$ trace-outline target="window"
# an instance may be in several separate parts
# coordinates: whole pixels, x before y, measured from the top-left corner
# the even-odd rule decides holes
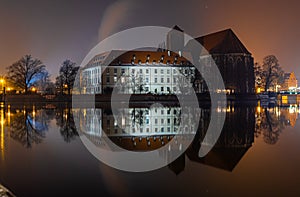
[[[161,87],[161,92],[163,92],[164,91],[164,87]]]
[[[132,69],[132,73],[135,73],[135,69]]]
[[[170,70],[168,68],[167,73],[168,74],[170,74]]]
[[[171,120],[170,122],[170,118],[167,119],[167,124],[170,124]]]
[[[106,82],[109,83],[110,81],[110,77],[108,77],[110,76],[106,77]]]
[[[161,115],[163,115],[164,114],[164,110],[162,109],[161,111]]]
[[[164,119],[161,119],[161,124],[164,124]]]
[[[170,87],[167,87],[167,92],[170,92]]]
[[[162,68],[161,70],[161,74],[164,74],[164,70]]]
[[[158,128],[155,128],[155,132],[158,132]]]
[[[123,67],[121,70],[122,75],[123,74],[125,73],[125,69]]]
[[[154,73],[157,74],[157,69],[156,70],[155,68]]]
[[[170,83],[170,78],[167,78],[167,83]]]
[[[162,132],[164,132],[164,128],[162,126],[161,131]]]
[[[145,79],[146,84],[147,83],[149,83],[149,78],[147,76]]]
[[[141,73],[143,73],[141,68],[139,71]]]
[[[117,77],[115,75],[114,80],[114,82],[117,82]]]
[[[110,72],[109,68],[107,68],[106,71],[107,74],[111,73]]]
[[[149,132],[149,128],[146,128],[146,132]]]
[[[149,69],[146,69],[146,74],[149,74]]]
[[[117,74],[117,68],[114,68],[114,74]]]
[[[170,132],[171,131],[169,126],[167,129],[167,132]]]
[[[145,87],[145,92],[149,92],[149,87]]]
[[[159,123],[158,122],[157,118],[156,120],[155,118],[155,124]]]
[[[155,77],[154,82],[157,83],[157,78],[156,79]]]
[[[164,83],[164,78],[161,78],[161,83]]]

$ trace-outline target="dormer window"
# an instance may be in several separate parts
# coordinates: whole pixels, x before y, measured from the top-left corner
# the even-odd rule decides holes
[[[147,55],[147,60],[150,60],[150,55]]]
[[[182,53],[183,52],[179,51],[179,56],[182,57]]]
[[[143,62],[140,60],[137,62],[140,64]]]
[[[171,51],[168,50],[167,52],[169,57],[170,55],[171,57]]]
[[[161,58],[162,62],[164,59],[164,55],[162,55]]]
[[[137,59],[136,58],[135,53],[133,56],[133,60]]]
[[[134,64],[134,59],[132,59],[131,62],[131,64]]]

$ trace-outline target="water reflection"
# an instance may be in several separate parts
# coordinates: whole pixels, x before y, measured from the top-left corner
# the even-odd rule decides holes
[[[47,132],[53,119],[60,134],[65,142],[70,143],[79,136],[74,121],[74,116],[78,117],[80,122],[80,128],[90,140],[99,146],[105,146],[105,142],[102,138],[104,131],[111,141],[119,146],[132,151],[147,151],[156,149],[166,145],[169,150],[182,152],[180,157],[173,162],[168,166],[173,172],[177,174],[184,170],[186,157],[192,161],[230,171],[234,169],[245,154],[252,146],[256,138],[262,138],[265,143],[272,145],[276,144],[280,138],[280,134],[284,131],[286,127],[294,127],[299,116],[300,110],[299,105],[290,105],[286,107],[264,107],[260,105],[244,105],[229,104],[227,108],[221,109],[222,108],[214,109],[220,112],[226,112],[226,120],[221,134],[213,149],[203,158],[198,157],[198,153],[210,121],[211,109],[207,106],[202,107],[197,113],[200,119],[199,123],[195,124],[196,117],[190,117],[186,119],[181,118],[182,109],[178,106],[157,106],[151,107],[143,105],[126,108],[120,108],[116,116],[114,116],[110,108],[105,106],[97,108],[85,109],[72,109],[66,105],[24,106],[2,105],[0,111],[0,122],[1,126],[0,137],[0,145],[1,161],[5,160],[6,141],[10,138],[28,148],[42,143],[47,136]],[[182,153],[183,146],[187,146],[187,144],[177,143],[171,147],[169,142],[173,139],[177,140],[189,134],[187,131],[196,131],[196,136],[193,141],[185,153]],[[169,157],[169,151],[159,153],[164,157]],[[185,121],[187,127],[180,127],[181,121]],[[186,135],[175,135],[181,132]]]
[[[56,125],[60,128],[60,132],[65,142],[70,142],[75,139],[78,135],[74,121],[73,114],[71,108],[67,106],[63,107],[60,107],[56,109]]]

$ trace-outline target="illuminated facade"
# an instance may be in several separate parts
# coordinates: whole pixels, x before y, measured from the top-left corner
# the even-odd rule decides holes
[[[284,82],[281,86],[281,90],[283,91],[296,90],[298,86],[298,82],[294,72],[290,72],[292,73],[286,73],[284,76]]]
[[[87,66],[81,71],[82,93],[87,94],[94,94],[111,93],[114,88],[120,93],[127,94],[145,94],[149,93],[156,94],[176,94],[184,92],[182,91],[189,90],[186,87],[190,86],[191,79],[194,75],[194,68],[180,53],[176,54],[169,51],[162,52],[152,51],[131,51],[127,52],[121,51],[112,51],[109,53],[102,54],[93,58]]]

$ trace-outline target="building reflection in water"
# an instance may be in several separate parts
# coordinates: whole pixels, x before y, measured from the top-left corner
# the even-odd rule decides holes
[[[182,155],[170,164],[169,168],[177,174],[184,170],[186,157],[192,161],[230,171],[232,171],[247,151],[252,146],[255,137],[261,137],[265,143],[274,144],[279,140],[280,134],[287,126],[294,127],[298,118],[300,113],[300,109],[298,105],[290,105],[287,107],[273,107],[269,108],[260,106],[234,105],[228,105],[228,107],[223,109],[219,108],[215,109],[219,112],[226,112],[226,118],[223,130],[217,142],[212,150],[203,158],[198,157],[200,146],[208,128],[211,112],[209,107],[204,107],[197,111],[200,120],[198,124],[194,124],[197,117],[190,117],[183,120],[181,116],[182,109],[177,106],[161,106],[149,107],[144,105],[127,108],[120,108],[115,118],[110,109],[106,107],[87,109],[72,109],[67,106],[25,106],[3,105],[2,103],[0,110],[0,122],[1,126],[0,137],[0,157],[3,162],[5,159],[5,151],[7,147],[6,143],[9,138],[18,142],[28,148],[34,145],[41,143],[46,135],[50,121],[55,118],[58,128],[65,142],[70,142],[78,136],[73,115],[77,117],[80,122],[80,129],[95,145],[107,148],[102,131],[106,133],[110,140],[119,146],[131,151],[148,151],[157,149],[163,146],[167,146],[166,152],[160,152],[160,155],[165,158],[170,158],[170,154],[177,152],[182,152]],[[183,153],[183,147],[189,145],[178,142],[184,142],[184,136],[189,134],[189,131],[197,131],[195,138],[185,153]],[[186,127],[180,128],[180,122],[185,121]],[[175,142],[173,147],[168,142],[173,139]],[[185,135],[175,135],[182,132]]]
[[[217,108],[216,110],[220,112],[226,112],[226,118],[222,132],[217,142],[212,150],[204,158],[199,158],[198,154],[202,140],[206,134],[210,118],[210,108],[203,108],[198,112],[200,119],[195,139],[184,154],[169,165],[169,168],[177,174],[184,169],[186,156],[192,161],[227,170],[231,172],[252,145],[255,137],[263,136],[265,142],[269,144],[273,144],[277,142],[280,132],[287,126],[294,126],[300,112],[298,106],[266,108],[250,105],[229,105],[224,109]],[[168,142],[172,139],[176,140],[180,135],[175,134],[185,128],[179,128],[180,122],[180,107],[174,106],[163,107],[159,106],[150,108],[141,106],[134,108],[128,108],[120,109],[115,118],[109,108],[78,109],[74,110],[80,121],[80,129],[92,142],[98,146],[109,148],[103,138],[103,131],[116,144],[125,149],[135,151],[145,151],[154,150],[164,146],[168,146]],[[168,147],[169,152],[160,152],[161,156],[169,158],[173,151],[181,151],[183,145],[179,143],[177,147]],[[188,130],[192,131],[195,127],[190,119]]]

